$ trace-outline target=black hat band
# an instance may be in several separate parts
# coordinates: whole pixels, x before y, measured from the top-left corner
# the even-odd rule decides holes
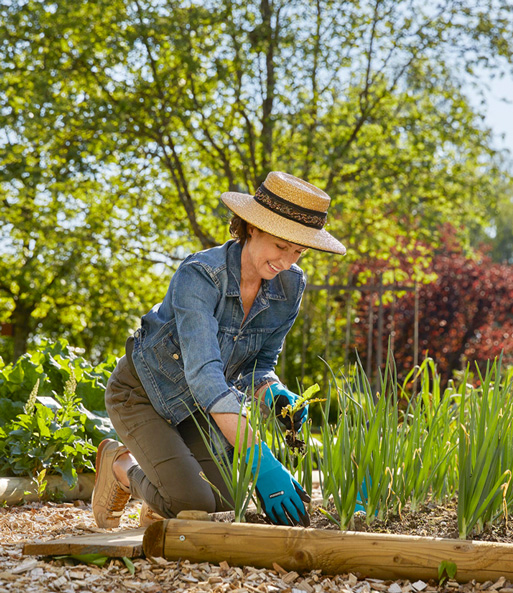
[[[286,200],[275,194],[269,190],[262,184],[255,192],[254,198],[259,204],[282,217],[311,228],[322,229],[327,221],[327,213],[301,207]]]

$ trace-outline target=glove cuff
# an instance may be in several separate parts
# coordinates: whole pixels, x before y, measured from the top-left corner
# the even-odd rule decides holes
[[[252,450],[254,453],[251,465],[251,470],[254,477],[258,469],[259,457],[260,459],[260,468],[257,474],[261,475],[281,464],[275,457],[268,446],[265,442],[255,444],[246,450],[246,463],[250,462],[249,461]]]
[[[272,384],[268,386],[265,392],[264,397],[264,402],[267,406],[267,407],[271,408],[274,406],[274,402],[275,392],[279,390],[282,386],[278,383],[272,383]]]

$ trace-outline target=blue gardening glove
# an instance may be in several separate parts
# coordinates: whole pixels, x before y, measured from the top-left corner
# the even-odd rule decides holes
[[[367,499],[368,497],[366,479],[364,478],[361,486],[361,490],[363,495],[363,501],[360,492],[360,490],[358,491],[357,496],[355,509],[355,513],[358,512],[366,512],[364,504],[366,504]]]
[[[278,383],[274,383],[266,389],[264,399],[265,403],[271,410],[274,406],[275,412],[275,416],[284,424],[286,429],[291,430],[291,421],[289,416],[283,417],[280,410],[289,405],[294,406],[295,403],[299,396]],[[299,431],[302,425],[306,420],[308,416],[308,406],[307,404],[294,414],[294,421],[293,426],[295,432]]]
[[[274,457],[266,443],[260,443],[247,450],[246,457],[246,462],[248,461],[251,451],[254,450],[254,455],[252,463],[252,473],[254,477],[258,467],[259,447],[261,452],[260,467],[256,480],[256,492],[266,516],[272,523],[279,525],[302,525],[306,527],[310,524],[309,516],[305,509],[304,502],[310,502],[310,498],[300,485],[292,476],[288,470]]]
[[[355,507],[355,512],[361,512],[366,513],[365,505],[367,504],[368,495],[366,478],[364,477],[361,487],[357,494],[356,506]],[[369,476],[369,484],[372,488],[372,481]],[[378,511],[376,508],[375,515],[376,517],[378,513]],[[361,495],[363,495],[363,501]]]

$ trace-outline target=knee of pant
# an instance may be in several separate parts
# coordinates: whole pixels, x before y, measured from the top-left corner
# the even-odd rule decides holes
[[[204,511],[208,513],[214,513],[216,510],[216,502],[212,492],[208,492],[204,493],[191,493],[186,500],[182,500],[172,499],[166,506],[170,514],[176,516],[181,510],[193,510]]]

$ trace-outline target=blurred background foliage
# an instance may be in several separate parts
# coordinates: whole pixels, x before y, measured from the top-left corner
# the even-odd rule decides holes
[[[229,214],[219,203],[219,194],[227,189],[252,193],[271,169],[290,172],[324,188],[332,198],[328,229],[349,248],[345,259],[310,251],[302,261],[311,286],[330,285],[332,290],[308,290],[300,318],[289,335],[279,369],[287,383],[326,381],[326,367],[318,357],[328,358],[333,369],[355,360],[355,348],[375,366],[365,335],[370,306],[376,308],[376,292],[357,289],[380,281],[383,347],[371,327],[374,352],[386,346],[390,332],[404,369],[412,362],[412,293],[398,290],[417,284],[419,348],[441,361],[448,376],[468,360],[511,348],[511,294],[502,289],[513,263],[513,205],[510,155],[497,152],[476,98],[482,91],[480,76],[484,71],[496,76],[512,71],[512,2],[504,0],[442,0],[432,5],[418,0],[258,0],[215,0],[176,2],[172,0],[15,0],[0,3],[0,320],[3,330],[0,353],[6,362],[16,359],[44,339],[66,339],[97,364],[111,354],[122,355],[126,336],[138,326],[140,316],[163,297],[174,269],[188,252],[226,241]],[[469,312],[480,310],[483,290],[490,301],[477,324]],[[447,296],[460,316],[447,313]]]

